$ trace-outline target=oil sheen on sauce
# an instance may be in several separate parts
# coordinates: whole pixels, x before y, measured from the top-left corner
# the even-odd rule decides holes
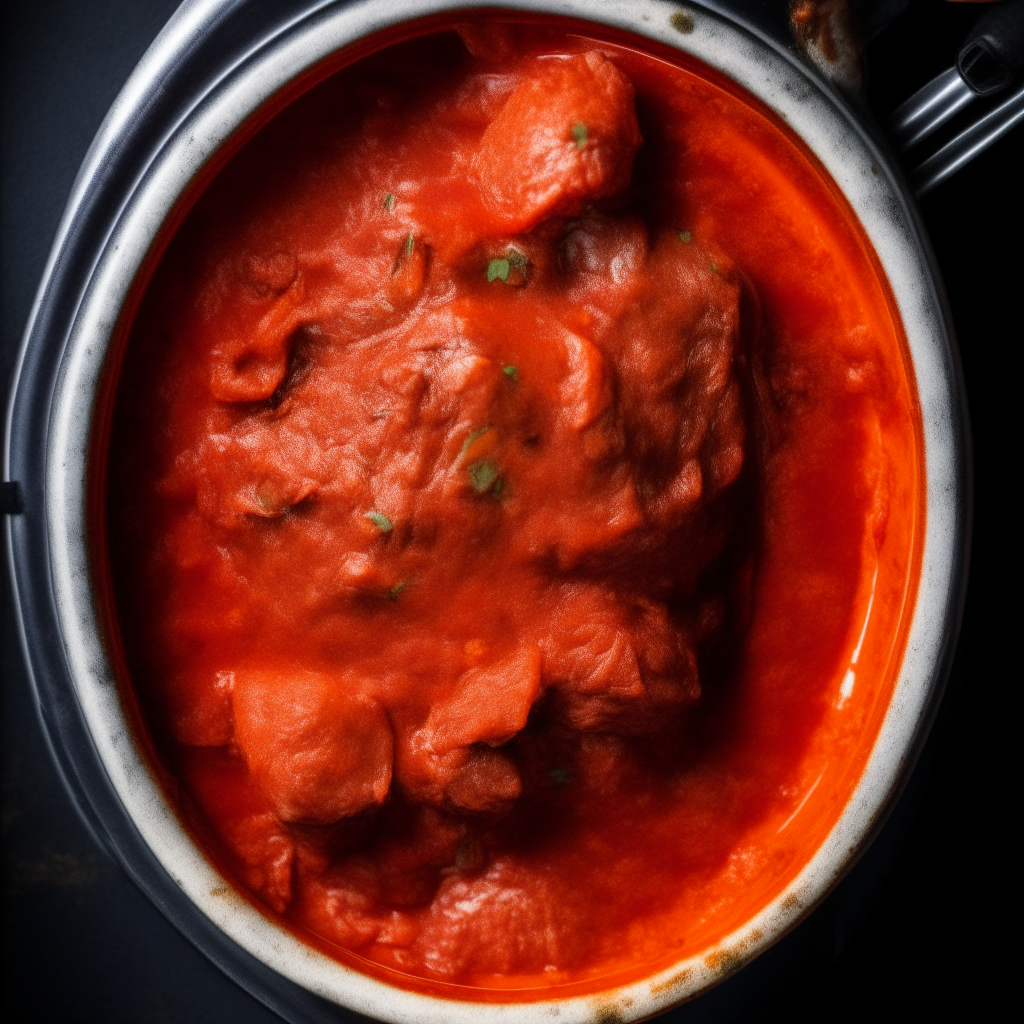
[[[183,219],[146,288],[125,349],[109,446],[105,523],[116,624],[140,728],[179,814],[210,856],[261,909],[336,958],[409,987],[514,999],[635,977],[709,948],[782,891],[822,841],[856,783],[887,705],[913,599],[922,524],[919,418],[901,333],[873,253],[843,199],[799,142],[752,99],[696,62],[642,52],[621,38],[584,37],[556,24],[487,20],[401,42],[336,72],[275,116],[233,155]]]

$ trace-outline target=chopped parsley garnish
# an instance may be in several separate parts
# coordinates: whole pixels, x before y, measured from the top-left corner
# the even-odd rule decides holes
[[[384,211],[391,212],[395,205],[395,198],[394,194],[389,193],[384,197],[383,204]]]
[[[387,533],[391,531],[393,527],[391,519],[386,515],[378,511],[371,511],[365,514],[365,518],[370,521],[379,528],[382,532]]]
[[[689,243],[691,240],[691,231],[678,231],[679,237],[684,243]]]
[[[404,581],[397,584],[387,591],[387,596],[392,601],[397,601],[402,592],[409,586],[408,582]]]
[[[582,150],[586,146],[588,139],[588,130],[586,124],[579,122],[573,125],[572,132],[578,149]]]
[[[526,283],[526,271],[529,264],[528,258],[522,253],[509,247],[504,256],[494,257],[489,261],[487,269],[487,279],[489,283],[497,280],[515,286],[520,286]]]
[[[557,785],[567,785],[571,780],[571,774],[569,770],[565,768],[557,767],[550,770],[548,774],[550,779]]]
[[[477,440],[484,435],[491,429],[488,425],[475,430],[470,433],[464,442],[462,448],[462,452],[464,452]]]
[[[404,255],[409,256],[413,254],[415,243],[414,235],[410,233],[405,240],[404,249]]]
[[[503,374],[509,379],[512,384],[519,384],[519,377],[517,367],[513,365],[503,366]]]
[[[717,265],[715,263],[711,263],[710,268],[713,273],[719,273],[719,269]]]
[[[499,477],[494,484],[491,490],[491,495],[495,500],[500,499],[504,488],[504,478]]]
[[[509,259],[505,258],[496,258],[489,261],[487,272],[487,278],[488,284],[498,279],[506,283],[509,273],[511,264]]]
[[[480,460],[468,466],[468,474],[474,490],[478,493],[483,493],[489,490],[499,478],[497,466],[488,460]]]

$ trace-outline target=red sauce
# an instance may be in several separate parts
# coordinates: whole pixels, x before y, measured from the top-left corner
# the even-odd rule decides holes
[[[702,66],[544,24],[477,22],[391,47],[334,74],[274,118],[229,161],[184,220],[149,283],[127,345],[110,442],[107,541],[124,660],[169,793],[198,840],[260,907],[339,959],[414,987],[521,997],[635,976],[707,949],[783,890],[828,833],[858,778],[887,704],[916,582],[923,472],[913,384],[885,282],[854,215],[804,147],[756,102]]]

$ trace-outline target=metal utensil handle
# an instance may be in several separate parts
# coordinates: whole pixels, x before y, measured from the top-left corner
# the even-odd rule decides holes
[[[1019,83],[1024,74],[1024,0],[1008,0],[979,20],[960,49],[956,64],[925,85],[895,110],[887,123],[891,136],[900,152],[907,152],[930,136],[979,97],[993,96]],[[1018,88],[1008,99],[963,130],[934,153],[922,160],[910,174],[916,193],[921,196],[954,173],[1024,119],[1024,92]]]
[[[921,196],[952,175],[995,141],[1024,120],[1024,85],[1000,105],[974,124],[960,133],[917,167],[911,174],[911,181],[917,195]]]
[[[992,95],[1013,85],[1024,70],[1024,0],[1011,0],[998,6],[975,25],[958,54],[957,70],[976,95],[983,96]]]

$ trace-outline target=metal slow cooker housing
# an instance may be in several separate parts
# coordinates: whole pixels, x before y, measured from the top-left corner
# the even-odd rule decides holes
[[[790,47],[783,5],[749,0],[681,5],[654,0],[501,0],[500,8],[580,19],[619,28],[688,53],[733,79],[790,124],[841,188],[874,246],[899,308],[913,363],[922,419],[926,470],[926,528],[917,602],[895,691],[863,776],[829,837],[787,890],[716,948],[648,979],[593,995],[504,1005],[446,1000],[399,989],[348,968],[306,945],[236,895],[183,828],[134,742],[102,635],[90,568],[88,471],[97,398],[121,309],[167,217],[223,142],[278,91],[343,47],[400,23],[445,12],[499,5],[428,0],[186,0],[149,49],[117,98],[86,156],[61,223],[25,335],[9,414],[4,478],[19,484],[23,513],[7,517],[11,566],[24,644],[43,723],[59,768],[93,834],[175,926],[234,980],[287,1020],[326,1022],[345,1018],[342,1006],[393,1022],[524,1022],[556,1016],[563,1023],[643,1019],[705,990],[793,928],[831,889],[873,837],[922,746],[953,654],[966,579],[970,495],[968,430],[963,385],[941,284],[908,187],[879,142],[835,90]]]

